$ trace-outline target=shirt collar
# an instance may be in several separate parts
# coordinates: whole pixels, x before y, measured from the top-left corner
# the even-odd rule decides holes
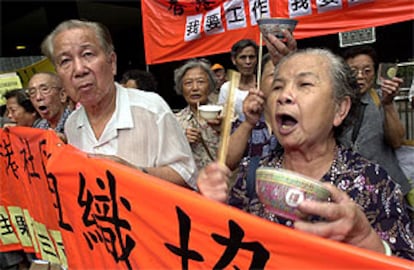
[[[130,108],[130,104],[128,95],[128,91],[135,91],[133,90],[129,90],[123,87],[117,83],[115,83],[116,89],[116,104],[115,111],[113,115],[109,121],[110,122],[114,121],[114,126],[118,129],[129,128],[134,127],[132,114]],[[76,127],[80,128],[84,126],[89,123],[85,109],[82,105],[78,110],[79,110],[80,117],[77,120]]]
[[[115,82],[117,94],[116,99],[116,103],[115,116],[114,120],[115,122],[115,126],[117,129],[130,128],[134,127],[133,119],[130,105],[129,96],[129,91],[138,91],[136,90],[126,89],[119,84]]]

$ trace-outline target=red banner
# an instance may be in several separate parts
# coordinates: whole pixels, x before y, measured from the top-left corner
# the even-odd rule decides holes
[[[256,19],[262,17],[288,17],[297,19],[299,22],[293,36],[298,39],[342,32],[365,28],[385,25],[414,19],[414,6],[412,0],[340,0],[336,1],[320,0],[303,0],[299,1],[289,0],[210,0],[206,1],[186,0],[154,0],[152,1],[141,1],[142,7],[143,28],[146,59],[146,64],[154,64],[229,52],[232,44],[241,39],[248,38],[258,41],[259,35]]]
[[[343,269],[413,269],[414,262],[384,255],[306,234],[299,231],[264,220],[220,203],[207,199],[195,192],[150,176],[107,160],[88,158],[86,154],[62,143],[52,131],[16,127],[0,131],[0,186],[0,251],[23,250],[36,253],[38,257],[76,269],[235,269]]]

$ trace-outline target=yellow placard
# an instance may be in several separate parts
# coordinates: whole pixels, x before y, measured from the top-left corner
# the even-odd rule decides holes
[[[8,73],[0,74],[0,105],[5,104],[6,100],[5,101],[4,94],[8,91],[14,89],[22,88],[22,84],[20,79],[16,72],[12,72]]]
[[[27,87],[27,85],[30,79],[35,73],[44,72],[56,72],[53,65],[46,57],[41,60],[30,65],[16,70],[5,73],[0,74],[0,105],[5,104],[6,100],[4,98],[4,94],[9,90]]]
[[[29,230],[28,225],[24,216],[23,209],[19,207],[13,206],[9,206],[8,209],[10,213],[11,219],[12,222],[16,229],[17,234],[23,247],[33,247],[33,246]]]
[[[5,208],[6,207],[0,206],[0,216],[2,220],[2,225],[0,228],[0,243],[2,243],[6,245],[8,244],[12,244],[19,243],[19,240],[16,235],[12,226],[12,224],[9,216]]]
[[[44,72],[55,72],[55,70],[51,62],[46,57],[41,60],[29,66],[19,69],[16,70],[17,73],[21,80],[23,87],[27,87],[27,85],[30,79],[35,73]]]

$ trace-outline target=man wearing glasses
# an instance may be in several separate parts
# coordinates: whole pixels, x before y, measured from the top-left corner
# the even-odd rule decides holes
[[[377,59],[376,51],[371,47],[366,45],[356,46],[346,50],[343,55],[345,60],[353,72],[361,93],[361,104],[358,115],[358,119],[351,129],[347,130],[342,139],[342,143],[347,146],[352,148],[366,158],[376,162],[386,169],[393,179],[401,185],[401,189],[405,195],[410,191],[411,187],[399,164],[394,151],[401,146],[404,140],[405,132],[404,127],[400,121],[398,112],[393,102],[394,97],[398,94],[400,86],[403,80],[395,76],[389,80],[385,79],[381,81],[381,85],[375,86]]]
[[[64,134],[64,125],[66,120],[71,112],[71,111],[67,105],[67,95],[63,87],[60,79],[56,74],[52,73],[43,72],[41,73],[37,73],[33,75],[28,84],[27,93],[33,105],[37,111],[44,120],[39,127],[45,129],[54,129],[59,134]]]

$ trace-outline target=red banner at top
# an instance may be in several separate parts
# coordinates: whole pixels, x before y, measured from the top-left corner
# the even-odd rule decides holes
[[[241,39],[248,38],[258,41],[259,33],[256,20],[261,17],[275,17],[296,18],[299,22],[294,32],[295,39],[312,37],[395,23],[414,19],[414,6],[412,0],[396,0],[392,1],[382,0],[276,0],[206,0],[202,1],[190,0],[156,0],[152,1],[141,1],[142,5],[143,28],[146,59],[146,64],[154,64],[229,52],[232,44]]]

